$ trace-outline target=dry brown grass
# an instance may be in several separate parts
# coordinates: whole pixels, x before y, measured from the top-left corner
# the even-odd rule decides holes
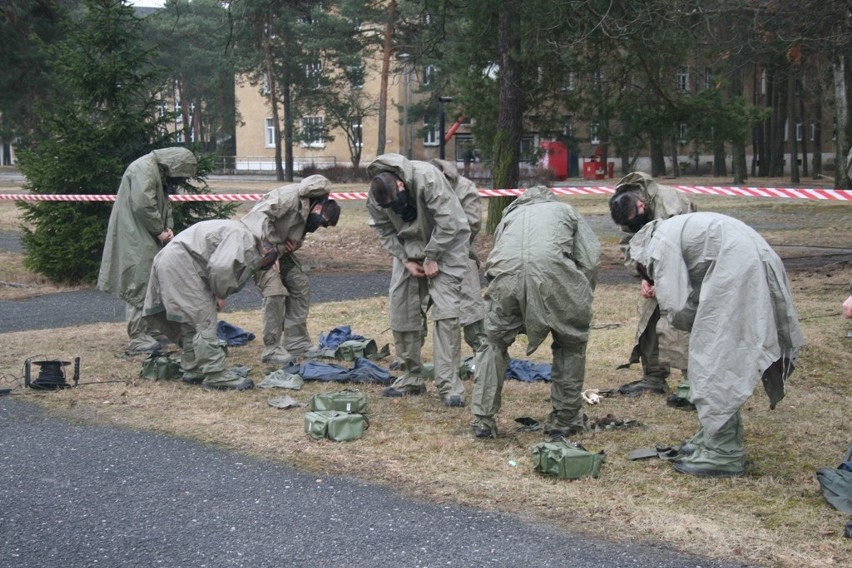
[[[320,475],[342,475],[382,484],[422,499],[516,513],[522,517],[609,538],[661,542],[690,552],[728,560],[783,567],[845,565],[852,554],[852,543],[841,535],[846,518],[824,502],[814,472],[819,467],[835,467],[852,439],[850,423],[852,340],[844,338],[851,325],[838,314],[852,276],[850,264],[830,264],[789,273],[807,342],[785,400],[772,412],[760,391],[743,408],[747,448],[755,469],[742,480],[704,480],[678,474],[660,460],[628,461],[629,450],[659,443],[676,443],[692,435],[697,427],[696,414],[670,409],[660,397],[605,399],[601,405],[585,408],[592,420],[609,414],[640,421],[645,427],[579,436],[586,448],[607,452],[600,479],[562,482],[533,473],[530,448],[544,438],[543,434],[515,432],[515,416],[544,417],[549,410],[549,385],[507,381],[498,422],[500,438],[488,441],[473,440],[469,430],[470,410],[444,408],[431,388],[426,397],[383,399],[380,386],[361,386],[370,398],[370,428],[362,439],[344,444],[311,441],[303,431],[303,409],[277,410],[265,402],[280,392],[213,393],[174,382],[147,382],[137,378],[141,362],[121,357],[126,340],[123,324],[104,324],[52,330],[0,334],[0,377],[20,377],[24,359],[37,356],[68,359],[81,356],[83,387],[52,393],[17,390],[21,399],[36,402],[67,418],[168,433],[280,461]],[[719,210],[764,226],[761,231],[785,256],[804,254],[779,245],[802,244],[845,247],[850,245],[849,204],[708,198],[698,199],[702,210]],[[637,292],[633,283],[599,285],[595,298],[595,325],[588,348],[587,388],[612,388],[637,377],[639,370],[619,371],[614,368],[625,360],[636,322]],[[390,341],[385,298],[313,305],[310,324],[313,335],[343,323],[382,344]],[[362,256],[360,239],[353,245],[343,235],[368,238],[361,207],[353,207],[337,231],[320,232],[326,245],[306,245],[306,251],[330,251],[348,241],[347,256]],[[253,366],[256,381],[266,371],[259,362],[261,347],[258,342],[231,350],[231,363]],[[259,333],[259,313],[255,311],[223,314],[229,322]],[[606,213],[603,198],[584,198],[572,200],[585,215]],[[316,392],[345,387],[309,382],[302,391],[288,393],[304,404]],[[618,264],[614,235],[602,235],[608,262]],[[520,337],[511,354],[522,358],[524,340]],[[546,346],[532,357],[537,361],[549,361]],[[428,341],[423,357],[432,355]]]

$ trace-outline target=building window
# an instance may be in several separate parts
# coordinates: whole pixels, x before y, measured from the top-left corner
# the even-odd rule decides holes
[[[589,128],[590,138],[590,143],[594,145],[600,144],[599,131],[599,123],[592,123]]]
[[[303,147],[316,148],[320,148],[324,147],[323,128],[323,117],[319,116],[308,116],[302,118],[300,131],[301,137],[300,145]]]
[[[346,68],[346,76],[351,88],[354,90],[359,90],[363,88],[365,81],[365,74],[363,65],[354,65]]]
[[[816,141],[817,128],[817,124],[815,123],[811,123],[810,134],[810,141],[814,142],[815,141]]]
[[[577,77],[575,71],[569,71],[565,74],[562,90],[567,91],[575,91],[577,86]]]
[[[562,133],[564,137],[569,138],[573,138],[574,134],[574,127],[573,120],[571,116],[564,116],[563,119],[563,128]]]
[[[712,88],[713,81],[712,76],[712,71],[710,67],[705,67],[704,74],[704,90],[708,90]]]
[[[688,138],[688,129],[686,123],[679,123],[678,132],[679,141],[681,144],[685,144]]]
[[[677,87],[678,91],[683,92],[687,92],[689,89],[689,72],[687,67],[683,67],[678,70],[677,75]]]
[[[275,148],[275,133],[273,119],[271,118],[265,118],[265,147],[270,148]]]
[[[306,87],[314,89],[321,89],[322,65],[321,61],[317,60],[304,65],[304,69],[306,81]]]
[[[429,85],[434,79],[437,73],[437,68],[433,65],[429,64],[424,66],[422,70],[422,79],[421,81],[422,85]]]
[[[438,146],[439,144],[440,133],[438,131],[435,124],[425,122],[424,125],[425,133],[423,142],[424,146]]]
[[[796,129],[796,141],[801,142],[803,139],[803,125],[801,122],[797,122],[795,127]]]
[[[361,122],[355,122],[351,124],[352,136],[356,146],[361,148],[363,145],[363,127]]]

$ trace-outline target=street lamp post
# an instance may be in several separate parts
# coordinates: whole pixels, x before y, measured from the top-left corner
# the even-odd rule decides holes
[[[438,98],[440,103],[439,124],[439,156],[441,160],[445,159],[445,104],[452,101],[452,97],[442,96]]]

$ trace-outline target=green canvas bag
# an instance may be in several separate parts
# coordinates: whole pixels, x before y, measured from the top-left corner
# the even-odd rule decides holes
[[[366,418],[360,414],[353,414],[336,411],[310,411],[305,414],[304,422],[306,433],[316,440],[325,438],[335,441],[347,441],[361,438],[364,432],[369,426]]]
[[[541,473],[554,476],[560,479],[578,479],[586,477],[598,478],[604,458],[604,452],[595,453],[589,452],[579,445],[562,440],[557,440],[537,444],[532,448],[534,470]]]
[[[152,355],[143,361],[140,373],[140,378],[151,380],[175,380],[180,378],[183,373],[179,360],[166,355]]]
[[[367,396],[359,391],[352,389],[347,389],[342,391],[334,393],[324,392],[313,395],[309,402],[309,409],[313,411],[335,411],[364,414],[367,410]]]

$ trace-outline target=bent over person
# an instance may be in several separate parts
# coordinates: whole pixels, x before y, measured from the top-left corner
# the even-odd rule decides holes
[[[253,388],[253,382],[226,369],[225,363],[226,353],[225,343],[217,337],[218,310],[222,308],[227,297],[241,289],[251,278],[256,270],[266,268],[276,260],[277,252],[273,247],[264,246],[261,240],[240,221],[228,220],[211,220],[199,222],[181,232],[155,256],[144,304],[145,319],[155,325],[182,348],[181,363],[184,373],[182,380],[187,383],[202,383],[206,388],[243,390]]]
[[[627,366],[637,362],[641,363],[643,375],[640,379],[620,386],[619,392],[628,396],[638,396],[644,393],[665,394],[668,390],[667,380],[672,366],[680,369],[687,379],[687,353],[689,337],[687,333],[672,328],[665,319],[661,319],[657,301],[643,284],[640,292],[643,299],[633,348]],[[616,186],[614,194],[609,203],[612,219],[629,235],[621,241],[625,256],[625,265],[634,269],[634,261],[630,257],[628,243],[631,237],[650,221],[693,212],[697,210],[687,196],[673,187],[657,184],[650,176],[641,172],[633,172],[622,178]]]
[[[746,463],[740,407],[752,394],[761,379],[773,409],[784,396],[785,382],[793,371],[798,352],[804,343],[783,262],[758,233],[737,219],[714,213],[693,213],[650,223],[631,239],[630,252],[643,276],[653,288],[662,313],[676,329],[690,332],[689,361],[691,400],[697,409],[700,427],[697,433],[681,447],[681,456],[673,464],[678,472],[699,476],[740,476],[745,473]]]
[[[295,252],[302,246],[305,236],[321,227],[336,226],[340,213],[339,205],[329,197],[331,182],[322,175],[312,175],[297,183],[286,185],[268,192],[241,220],[256,234],[265,235],[265,239],[277,248],[280,259],[270,268],[255,273],[255,281],[262,295],[262,335],[264,347],[261,357],[262,362],[280,365],[289,364],[312,347],[307,325],[310,303],[309,281]]]
[[[495,233],[494,245],[486,263],[486,276],[489,282],[486,294],[485,343],[475,357],[475,379],[472,403],[474,435],[479,438],[496,437],[497,428],[494,416],[500,410],[503,384],[509,361],[508,349],[520,332],[528,336],[527,355],[533,354],[550,333],[552,355],[551,412],[545,424],[546,433],[568,435],[586,430],[586,419],[581,410],[581,394],[585,372],[585,355],[592,315],[592,304],[600,253],[599,241],[587,224],[571,206],[558,200],[547,187],[537,186],[530,189],[507,207]]]
[[[159,332],[149,329],[142,317],[142,309],[154,255],[173,238],[172,209],[168,197],[187,178],[194,177],[197,172],[197,159],[189,149],[174,147],[155,150],[133,161],[124,172],[110,216],[97,285],[98,289],[112,294],[126,301],[127,332],[130,340],[127,350],[129,354],[150,353],[160,350],[160,344],[154,336]]]
[[[460,300],[462,281],[468,269],[470,227],[459,200],[439,169],[426,162],[410,161],[398,154],[384,154],[366,168],[371,179],[367,208],[382,245],[394,259],[390,287],[390,324],[402,374],[382,394],[388,398],[426,393],[421,356],[421,325],[427,309],[431,304],[431,317],[434,323],[434,362],[435,382],[443,403],[452,407],[464,406],[464,389],[458,374],[460,359]]]

